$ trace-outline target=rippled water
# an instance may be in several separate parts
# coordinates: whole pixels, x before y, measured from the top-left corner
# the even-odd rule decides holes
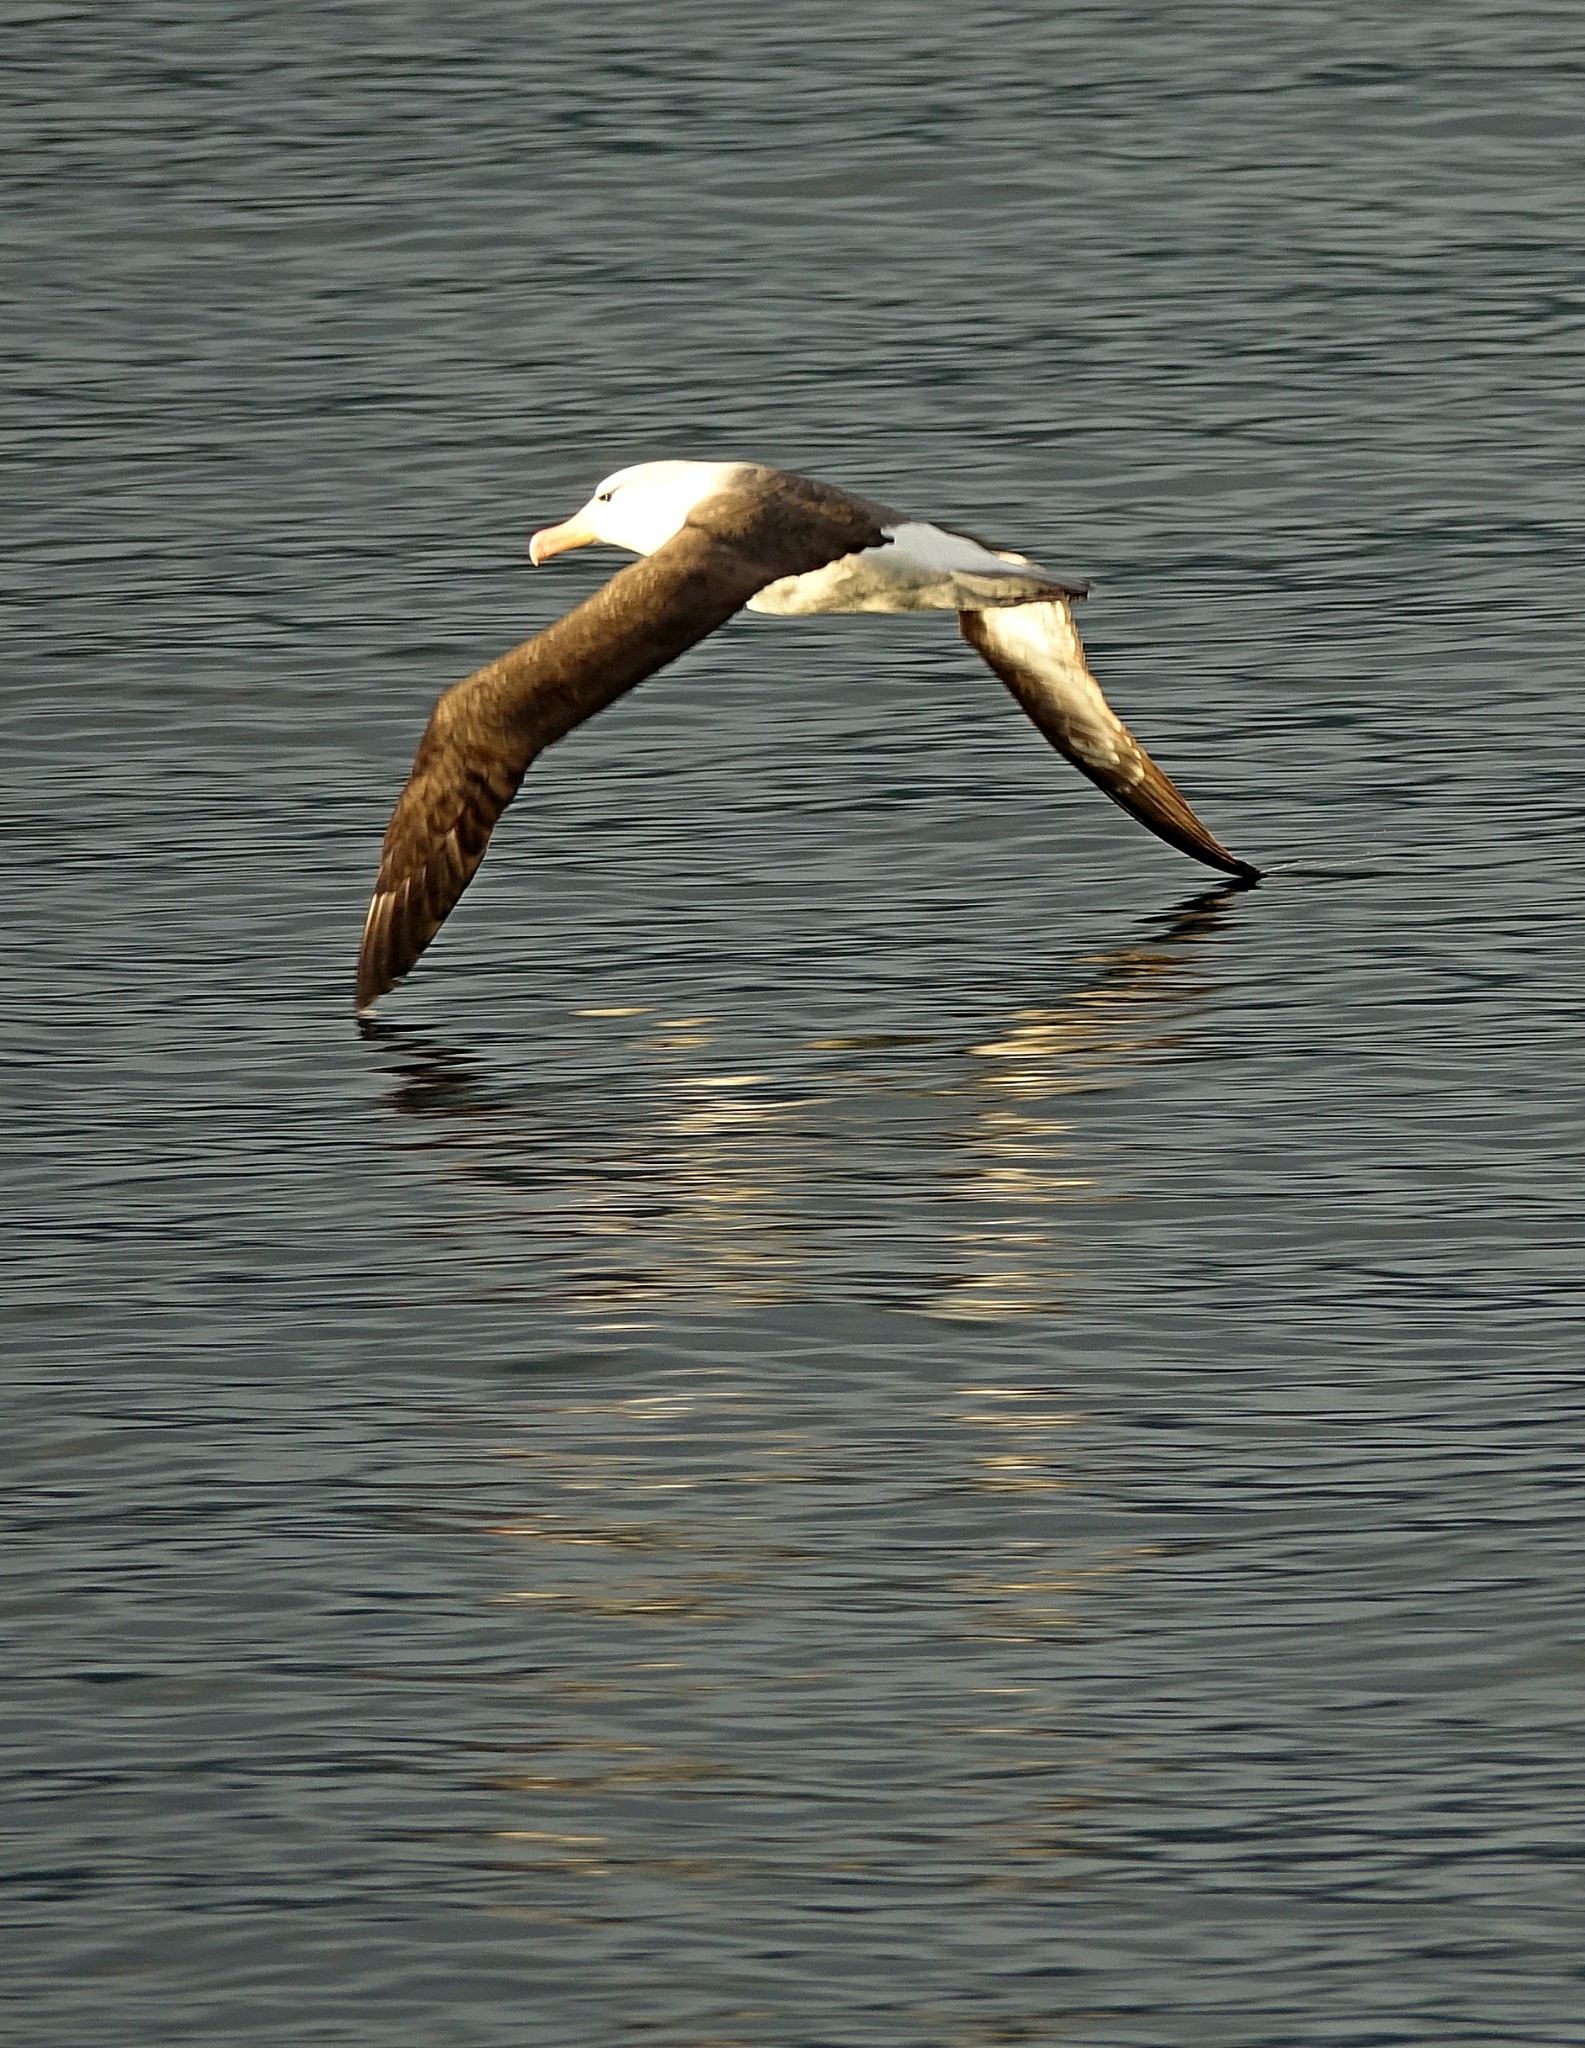
[[[967,7],[545,8],[132,4],[11,10],[7,246],[6,1124],[8,2039],[77,2043],[834,2045],[1582,2042],[1582,1469],[1579,608],[1581,25],[1572,6]],[[350,965],[385,817],[436,689],[553,617],[610,571],[609,557],[527,572],[522,539],[618,462],[667,452],[753,454],[954,518],[1098,579],[1083,624],[1114,700],[1264,886],[1218,893],[1045,751],[940,620],[741,621],[536,766],[475,889],[369,1041],[351,1028]]]

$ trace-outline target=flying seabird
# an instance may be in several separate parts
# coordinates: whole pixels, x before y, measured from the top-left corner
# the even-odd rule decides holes
[[[755,464],[657,460],[616,472],[568,520],[533,534],[528,553],[536,565],[566,550],[601,541],[641,556],[554,625],[447,690],[435,706],[385,836],[358,964],[357,1005],[365,1013],[412,968],[458,900],[483,857],[493,828],[536,755],[721,626],[742,608],[786,617],[832,612],[957,611],[961,630],[1050,743],[1127,812],[1168,844],[1244,882],[1255,882],[1259,871],[1222,847],[1109,706],[1087,665],[1070,606],[1089,585],[1044,571],[1022,556],[805,477]]]

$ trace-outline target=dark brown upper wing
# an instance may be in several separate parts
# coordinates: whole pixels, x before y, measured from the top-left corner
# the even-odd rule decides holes
[[[861,503],[831,492],[812,502],[753,482],[699,506],[679,534],[652,555],[630,566],[550,628],[446,691],[436,705],[386,832],[360,953],[356,1006],[364,1012],[412,968],[457,901],[483,859],[492,830],[537,754],[726,622],[757,590],[785,575],[805,573],[858,549],[881,544],[884,536]]]
[[[1110,707],[1087,665],[1082,644],[1067,603],[1052,602],[959,613],[962,635],[979,652],[1048,741],[1113,800],[1164,841],[1212,867],[1250,882],[1259,880],[1259,871],[1227,850],[1201,823],[1185,799]]]

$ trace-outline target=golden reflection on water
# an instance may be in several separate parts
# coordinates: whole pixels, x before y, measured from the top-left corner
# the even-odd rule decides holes
[[[599,1072],[572,1084],[492,1075],[476,1057],[379,1025],[370,1034],[395,1056],[390,1108],[420,1128],[404,1142],[427,1153],[468,1202],[450,1221],[449,1261],[483,1291],[608,1319],[606,1327],[633,1327],[661,1308],[683,1304],[730,1307],[808,1298],[841,1299],[979,1322],[1061,1309],[1076,1283],[1064,1256],[1063,1211],[1108,1199],[1098,1160],[1073,1118],[1076,1097],[1119,1084],[1145,1063],[1190,1043],[1208,992],[1203,947],[1228,925],[1236,890],[1197,897],[1147,937],[1083,958],[1084,979],[1051,1003],[1019,1005],[986,1030],[822,1034],[745,1066],[722,1019],[658,1014],[637,1004],[577,1011],[553,1060],[599,1061]],[[1042,1484],[1009,1456],[1000,1467],[1005,1486]]]
[[[797,1387],[705,1366],[677,1393],[590,1399],[582,1389],[544,1386],[518,1441],[499,1444],[513,1510],[481,1523],[503,1566],[496,1612],[517,1618],[522,1659],[468,1776],[496,1805],[477,1839],[497,1889],[487,1907],[538,1928],[607,1926],[614,1916],[667,1930],[745,1925],[767,1940],[797,1911],[886,1910],[905,1943],[920,1900],[950,1896],[978,1939],[994,1941],[1009,1898],[1023,1906],[1107,1880],[1131,1853],[1127,1815],[1150,1797],[1135,1737],[1071,1698],[1064,1657],[1084,1631],[1109,1627],[1118,1579],[1160,1562],[1156,1547],[1097,1535],[1049,1501],[999,1498],[997,1472],[1012,1460],[1059,1488],[1095,1456],[1088,1418],[1043,1385],[917,1383],[902,1407],[835,1404],[807,1380]],[[958,2026],[924,2036],[947,2044],[975,2038]],[[1046,2038],[1038,2000],[1028,2013],[1029,2038]],[[649,1482],[689,1472],[682,1491]]]

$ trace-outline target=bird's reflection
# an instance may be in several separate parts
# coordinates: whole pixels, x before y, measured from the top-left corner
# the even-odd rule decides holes
[[[366,1036],[392,1063],[389,1109],[404,1121],[404,1144],[433,1153],[449,1184],[465,1194],[449,1256],[482,1289],[627,1320],[673,1305],[719,1306],[816,1296],[981,1320],[1058,1307],[1073,1285],[1064,1263],[1063,1209],[1106,1198],[1067,1099],[1118,1084],[1151,1060],[1194,1045],[1211,988],[1206,947],[1231,926],[1242,891],[1229,888],[1201,894],[1120,945],[1082,958],[1079,983],[1042,999],[1032,976],[1023,1002],[998,1012],[950,1017],[929,1031],[859,1032],[779,1043],[742,1068],[731,1031],[715,1018],[662,1016],[642,1007],[581,1013],[531,1077],[492,1072],[477,1056],[386,1023],[366,1025]]]

